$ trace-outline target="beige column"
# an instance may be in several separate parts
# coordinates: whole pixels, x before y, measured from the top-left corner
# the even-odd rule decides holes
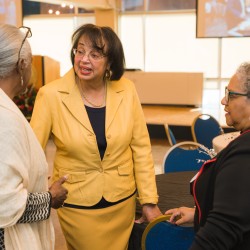
[[[103,9],[96,9],[95,11],[96,25],[101,26],[108,26],[110,27],[117,33],[118,14],[115,9],[107,9],[109,10]]]

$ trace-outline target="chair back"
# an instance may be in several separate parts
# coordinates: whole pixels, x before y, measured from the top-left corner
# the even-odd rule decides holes
[[[212,149],[212,142],[213,138],[219,135],[224,133],[224,132],[218,121],[212,116],[207,114],[201,114],[196,117],[193,122],[191,127],[192,135],[194,141],[202,144],[207,147],[207,148]]]
[[[199,143],[190,141],[186,141],[178,143],[170,148],[166,153],[164,157],[162,166],[163,168],[163,173],[173,172],[190,171],[197,171],[200,169],[204,162],[210,159],[215,156],[215,154],[207,148]]]
[[[188,250],[191,245],[194,239],[194,227],[178,226],[172,224],[167,221],[171,217],[168,215],[160,216],[148,224],[142,235],[142,240],[141,244],[142,246],[142,250]]]
[[[177,142],[173,132],[169,126],[167,126],[169,125],[165,123],[164,126],[167,138],[170,145],[171,146],[175,145]]]

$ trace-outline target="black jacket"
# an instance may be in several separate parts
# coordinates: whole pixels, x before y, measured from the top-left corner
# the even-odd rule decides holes
[[[193,250],[225,250],[250,250],[250,130],[243,133],[233,141],[213,159],[204,164],[200,171],[198,176],[192,185],[192,190],[196,205],[196,208],[194,224],[196,232],[195,239],[190,249]]]

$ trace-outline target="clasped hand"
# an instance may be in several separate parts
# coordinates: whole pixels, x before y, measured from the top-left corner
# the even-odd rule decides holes
[[[68,190],[61,185],[66,181],[68,177],[66,176],[64,176],[62,177],[56,181],[50,186],[49,191],[51,195],[51,207],[55,209],[62,207],[65,200],[67,198]]]
[[[157,205],[153,204],[144,204],[142,208],[142,217],[136,220],[135,219],[135,223],[139,223],[140,224],[145,222],[149,222],[153,220],[162,215],[162,213]]]

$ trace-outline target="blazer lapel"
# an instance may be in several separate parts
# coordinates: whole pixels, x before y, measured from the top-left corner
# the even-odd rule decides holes
[[[75,77],[73,69],[71,70],[70,70],[68,74],[67,73],[63,79],[62,77],[62,83],[61,87],[59,91],[62,95],[62,101],[69,111],[85,128],[89,130],[89,132],[94,133],[94,132],[91,125],[83,102],[78,87],[75,82]]]
[[[108,82],[107,85],[107,90],[106,109],[106,131],[107,131],[113,120],[121,102],[123,98],[123,89],[120,88],[116,81],[112,81],[114,82]]]

